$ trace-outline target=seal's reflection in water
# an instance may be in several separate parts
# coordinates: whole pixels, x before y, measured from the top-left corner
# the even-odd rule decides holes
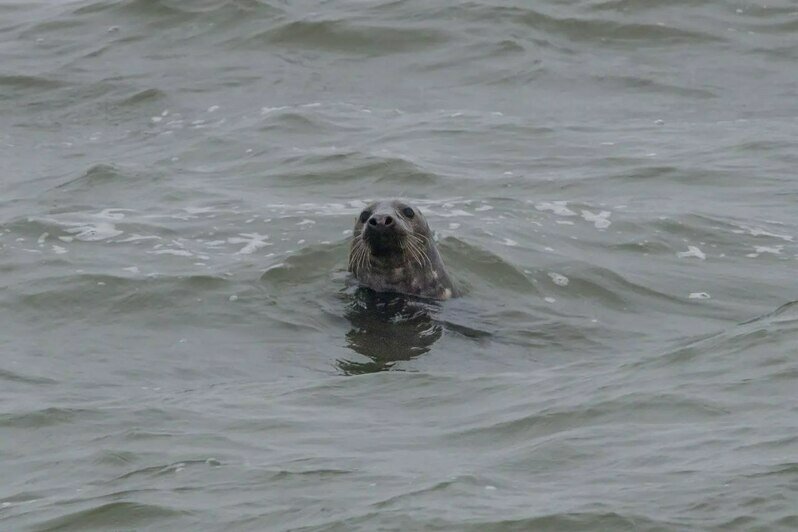
[[[379,293],[367,288],[357,288],[345,312],[345,316],[351,321],[352,328],[346,335],[347,344],[350,349],[371,359],[368,363],[339,359],[338,366],[346,375],[352,375],[383,371],[391,368],[395,362],[413,359],[429,351],[433,344],[442,336],[444,325],[434,317],[440,310],[440,303],[398,294]]]

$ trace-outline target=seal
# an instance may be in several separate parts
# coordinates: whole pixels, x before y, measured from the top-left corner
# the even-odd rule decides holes
[[[432,299],[443,300],[457,295],[455,288],[447,273],[440,255],[433,241],[431,231],[425,218],[417,208],[398,200],[374,202],[361,212],[354,226],[349,262],[349,270],[361,285],[378,292],[392,292]]]

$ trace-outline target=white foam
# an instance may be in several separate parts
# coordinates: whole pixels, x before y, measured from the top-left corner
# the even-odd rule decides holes
[[[434,212],[430,209],[427,209],[427,213],[429,214],[447,218],[448,217],[454,217],[458,216],[465,217],[470,217],[474,215],[461,209],[453,209],[447,212]]]
[[[122,269],[125,271],[127,271],[136,274],[140,273],[140,271],[138,267],[134,266],[129,266],[131,267],[126,267]]]
[[[202,214],[220,212],[217,208],[213,207],[186,207],[181,209],[190,214]]]
[[[255,233],[241,233],[239,237],[228,238],[228,242],[234,244],[246,244],[235,254],[251,254],[262,247],[273,245],[265,241],[270,235],[262,235]]]
[[[41,234],[38,239],[37,242],[39,245],[43,245],[45,241],[49,236],[49,232],[45,232]]]
[[[689,294],[689,299],[709,299],[711,298],[710,294],[709,294],[705,292],[694,292]]]
[[[586,210],[582,210],[581,215],[584,220],[590,223],[593,223],[597,229],[605,229],[611,225],[611,221],[608,219],[611,215],[611,211],[601,211],[595,214],[591,212]]]
[[[565,276],[561,274],[554,272],[549,272],[548,275],[556,285],[563,287],[569,285],[569,279]]]
[[[159,250],[150,251],[147,253],[160,255],[163,254],[167,254],[171,255],[189,257],[194,255],[190,251],[182,249],[157,249]]]
[[[141,241],[146,240],[160,240],[161,237],[153,235],[148,235],[148,236],[136,234],[132,234],[131,236],[124,239],[116,240],[115,243],[124,243]]]
[[[129,212],[132,210],[128,209],[108,208],[101,211],[91,216],[98,218],[114,220],[120,220],[125,218],[124,212]]]
[[[780,255],[785,245],[777,245],[772,247],[764,246],[755,246],[755,251],[746,255],[747,257],[754,258],[758,257],[761,254],[767,253],[776,255]]]
[[[543,202],[535,204],[535,208],[540,211],[549,211],[559,216],[577,216],[577,213],[567,207],[567,201],[557,200],[559,201]]]
[[[552,297],[545,297],[544,300],[549,303],[553,303],[556,302],[556,299]]]
[[[286,106],[280,106],[278,107],[261,107],[260,111],[262,115],[265,115],[271,113],[275,111],[279,111],[284,110],[289,108]]]
[[[474,210],[477,211],[488,211],[493,209],[494,207],[490,205],[482,205],[480,206],[475,208]]]
[[[52,251],[57,254],[64,254],[68,252],[69,251],[65,248],[57,245],[52,245]]]
[[[780,239],[789,242],[793,242],[795,238],[791,235],[774,233],[760,227],[750,226],[743,224],[736,225],[742,229],[740,230],[733,230],[734,233],[739,234],[746,232],[752,236],[765,236]]]
[[[78,226],[66,229],[67,232],[74,234],[74,238],[81,241],[102,241],[123,234],[123,231],[117,229],[113,224],[106,222],[99,222],[92,225],[75,224]]]
[[[283,263],[279,263],[268,267],[264,270],[264,274],[265,273],[278,268],[284,267],[286,265]]]
[[[502,243],[507,246],[514,247],[518,245],[519,244],[515,241],[509,238],[506,238],[506,236],[502,242]]]
[[[705,260],[706,256],[704,252],[695,246],[688,246],[688,250],[684,252],[677,253],[677,257],[682,258],[697,258],[701,260]]]

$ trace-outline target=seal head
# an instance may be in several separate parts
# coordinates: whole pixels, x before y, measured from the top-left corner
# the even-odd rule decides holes
[[[349,270],[362,285],[378,292],[393,292],[433,299],[447,299],[455,295],[455,289],[445,269],[443,262],[433,241],[430,229],[425,218],[417,208],[398,200],[374,202],[361,212],[355,224],[349,262]]]

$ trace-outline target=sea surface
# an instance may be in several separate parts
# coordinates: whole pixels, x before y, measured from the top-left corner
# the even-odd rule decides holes
[[[798,64],[798,3],[792,0],[546,0],[531,2],[504,0],[1,0],[0,5],[0,531],[409,531],[735,531],[798,530]],[[439,303],[369,293],[348,283],[347,260],[353,222],[367,201],[396,196],[414,202],[436,231],[439,250],[464,296]]]

